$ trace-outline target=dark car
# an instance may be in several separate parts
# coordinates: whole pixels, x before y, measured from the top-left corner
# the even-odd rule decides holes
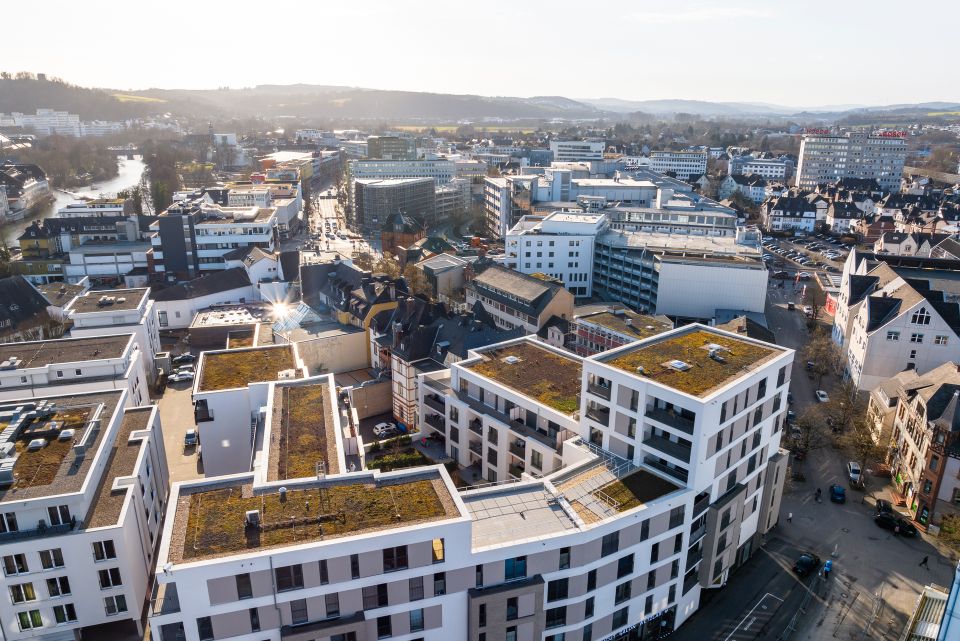
[[[193,362],[197,359],[193,354],[189,353],[183,353],[176,356],[171,361],[176,364],[185,363],[189,363]]]
[[[789,277],[789,274],[785,271],[777,271],[772,274],[773,279],[774,278],[778,278],[785,279]]]
[[[876,499],[876,514],[888,513],[893,513],[893,508],[892,504],[888,501],[883,499]]]
[[[917,536],[918,532],[915,526],[907,519],[896,513],[889,512],[875,514],[874,521],[880,528],[891,530],[902,536],[911,537]]]
[[[820,558],[816,555],[811,553],[803,553],[793,565],[793,569],[799,576],[804,577],[808,576],[810,573],[815,572],[819,569],[821,562]]]
[[[845,489],[839,485],[835,484],[830,486],[829,491],[830,498],[831,502],[840,503],[845,503],[846,497],[845,493]]]

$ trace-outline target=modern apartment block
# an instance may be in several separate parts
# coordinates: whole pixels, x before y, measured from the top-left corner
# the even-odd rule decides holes
[[[553,155],[553,159],[558,162],[593,161],[598,161],[603,160],[603,154],[605,150],[605,142],[601,140],[599,141],[550,141],[550,149]]]
[[[687,180],[693,175],[702,175],[707,173],[707,151],[651,151],[650,156],[652,170],[661,173],[671,173],[681,180]]]
[[[835,183],[844,178],[874,179],[886,192],[899,191],[907,150],[904,132],[877,132],[855,131],[843,133],[807,133],[802,138],[797,169],[796,186],[805,189],[813,189],[822,184]]]
[[[368,233],[379,231],[387,222],[390,216],[398,213],[416,218],[421,224],[436,225],[436,214],[435,180],[429,178],[409,178],[407,179],[355,179],[354,184],[354,199],[353,222],[357,228]]]
[[[39,396],[0,404],[2,453],[0,460],[0,510],[3,514],[0,532],[4,599],[0,599],[0,616],[4,640],[37,639],[48,641],[79,638],[109,639],[142,634],[142,615],[150,595],[151,577],[170,485],[157,407],[129,408],[125,390],[56,396]]]

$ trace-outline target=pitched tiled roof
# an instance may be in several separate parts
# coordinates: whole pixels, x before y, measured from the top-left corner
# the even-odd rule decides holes
[[[193,280],[157,291],[153,295],[154,300],[161,301],[186,300],[228,291],[252,285],[245,269],[238,267],[212,273]]]

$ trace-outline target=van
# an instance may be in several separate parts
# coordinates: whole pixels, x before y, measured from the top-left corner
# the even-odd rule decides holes
[[[789,301],[788,300],[787,305],[788,310],[795,310],[795,304],[793,301]]]

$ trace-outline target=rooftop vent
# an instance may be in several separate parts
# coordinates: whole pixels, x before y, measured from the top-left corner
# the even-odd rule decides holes
[[[285,486],[279,488],[279,496],[281,503],[286,502],[287,496],[287,489]]]
[[[502,359],[504,363],[506,363],[512,365],[516,364],[520,362],[520,359],[515,356],[511,355]]]
[[[691,365],[679,359],[675,359],[668,362],[667,366],[677,371],[686,371],[691,369]]]
[[[715,361],[722,364],[727,362],[725,358],[722,355],[720,350],[710,350],[709,355],[710,358]]]
[[[249,510],[245,512],[245,516],[244,523],[246,527],[260,527],[260,510]]]
[[[636,368],[637,373],[641,375],[646,375],[647,372],[646,372],[645,368],[641,365]]]
[[[296,378],[296,369],[285,369],[287,370],[282,370],[277,373],[278,380],[291,380]]]

